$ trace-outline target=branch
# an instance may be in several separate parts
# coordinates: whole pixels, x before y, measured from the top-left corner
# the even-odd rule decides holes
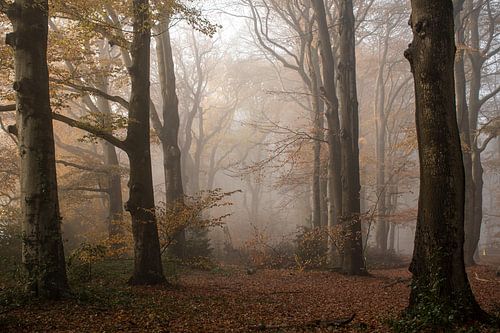
[[[500,86],[498,86],[498,87],[488,94],[484,96],[484,97],[480,99],[479,103],[479,107],[480,107],[491,98],[495,96],[496,94],[500,92]]]
[[[129,102],[123,98],[119,96],[109,94],[99,89],[92,87],[88,86],[84,86],[76,84],[62,80],[56,79],[51,79],[53,82],[70,87],[81,92],[86,92],[106,99],[110,101],[118,103],[126,109],[129,109]]]
[[[93,168],[91,167],[78,164],[62,160],[56,160],[56,163],[61,164],[65,166],[74,168],[86,171],[100,173],[106,174],[109,172],[106,170],[102,167]]]
[[[16,104],[10,104],[6,105],[0,105],[0,112],[9,112],[16,111]]]
[[[107,141],[111,144],[120,149],[127,151],[127,146],[124,141],[120,140],[111,134],[107,131],[101,130],[83,122],[75,120],[57,113],[52,113],[53,119],[64,123],[72,127],[78,128],[82,130],[86,131],[98,137]]]
[[[109,193],[109,189],[104,188],[104,189],[95,188],[87,187],[71,187],[69,188],[62,188],[58,189],[62,192],[77,191],[95,192],[104,193]]]
[[[497,137],[497,133],[495,132],[493,132],[485,139],[480,147],[478,147],[479,152],[482,153],[487,147],[487,146],[491,140]]]

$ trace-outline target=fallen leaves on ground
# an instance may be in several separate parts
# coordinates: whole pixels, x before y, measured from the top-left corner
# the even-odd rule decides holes
[[[337,330],[341,332],[387,332],[386,320],[397,316],[406,306],[409,293],[409,280],[411,276],[406,269],[376,270],[366,277],[349,277],[329,272],[300,272],[292,270],[258,270],[254,275],[247,275],[243,269],[232,268],[210,272],[191,271],[183,272],[175,286],[149,287],[128,287],[101,281],[102,286],[89,291],[88,299],[77,298],[58,302],[47,302],[26,305],[0,314],[0,331],[5,332],[205,332],[249,332],[263,326],[297,326],[317,320],[327,321],[349,317],[355,312],[355,318],[350,324]],[[482,307],[488,311],[497,311],[500,300],[500,281],[492,267],[477,266],[469,269],[469,276],[475,294]]]

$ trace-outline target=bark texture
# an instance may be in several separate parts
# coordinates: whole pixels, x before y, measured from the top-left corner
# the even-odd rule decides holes
[[[48,12],[48,1],[16,0],[9,8],[7,13],[13,24],[14,32],[7,35],[6,43],[14,48],[15,64],[15,87],[17,103],[17,122],[21,168],[21,205],[23,220],[23,262],[28,274],[28,288],[34,295],[52,299],[61,297],[69,290],[67,280],[61,230],[61,218],[59,210],[51,107],[50,103],[47,58]]]
[[[405,54],[411,65],[414,81],[416,100],[416,120],[421,179],[414,253],[410,269],[413,274],[413,286],[410,296],[409,310],[417,315],[429,302],[440,307],[442,316],[454,315],[455,320],[468,320],[481,313],[470,288],[464,266],[463,246],[464,242],[464,171],[458,126],[455,110],[454,63],[455,55],[453,11],[452,1],[413,0],[410,23],[413,31],[413,40]]]

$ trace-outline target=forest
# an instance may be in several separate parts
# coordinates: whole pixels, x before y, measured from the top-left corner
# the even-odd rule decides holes
[[[489,0],[0,0],[0,332],[499,332],[500,325],[500,1]]]

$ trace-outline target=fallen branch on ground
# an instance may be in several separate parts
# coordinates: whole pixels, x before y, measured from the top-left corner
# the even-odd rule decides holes
[[[354,312],[349,318],[328,320],[316,320],[302,324],[290,324],[272,325],[268,325],[262,324],[255,326],[250,326],[249,329],[257,331],[278,330],[289,329],[304,330],[308,329],[327,328],[337,328],[348,324],[353,321],[356,314]]]

